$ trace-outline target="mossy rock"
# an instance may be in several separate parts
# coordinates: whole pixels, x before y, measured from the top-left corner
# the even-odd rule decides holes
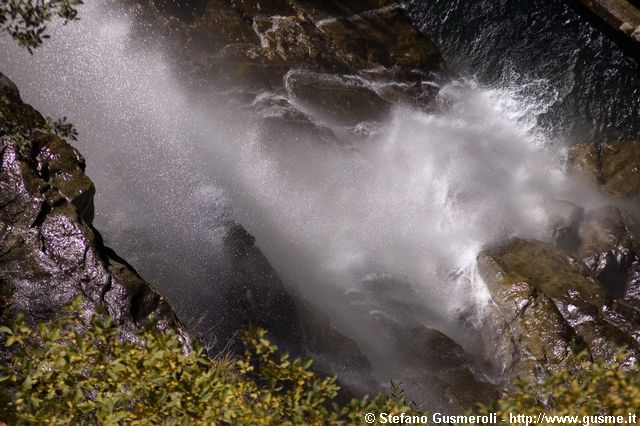
[[[508,372],[512,377],[522,375],[541,379],[546,372],[567,368],[580,368],[575,362],[575,353],[586,348],[591,356],[611,359],[623,344],[637,354],[639,347],[634,337],[640,330],[640,315],[621,300],[617,300],[609,290],[600,285],[589,268],[579,259],[547,243],[515,239],[506,243],[483,251],[478,258],[480,272],[489,290],[494,303],[489,310],[488,322],[490,328],[488,341],[492,342],[504,360]]]
[[[582,262],[569,254],[549,244],[536,241],[514,239],[508,243],[484,252],[483,256],[491,258],[499,266],[504,277],[500,282],[527,282],[536,290],[552,298],[581,306],[594,306],[601,307],[605,300],[605,292],[596,281]]]
[[[635,198],[640,196],[640,141],[622,141],[610,143],[583,143],[572,148],[569,153],[568,162],[570,168],[583,174],[600,185],[603,191],[618,198]]]
[[[59,309],[81,293],[87,299],[83,307],[87,313],[106,311],[118,320],[124,338],[130,338],[153,318],[165,327],[170,327],[188,340],[187,334],[171,309],[149,283],[142,280],[130,266],[116,260],[117,256],[103,245],[101,237],[92,227],[94,185],[84,173],[85,163],[79,152],[61,138],[51,133],[47,121],[34,109],[22,102],[17,88],[0,74],[0,91],[4,95],[0,111],[0,229],[0,311],[5,315],[0,322],[20,312],[24,313],[29,321],[49,320],[57,314]],[[120,263],[121,267],[114,269],[115,263]]]

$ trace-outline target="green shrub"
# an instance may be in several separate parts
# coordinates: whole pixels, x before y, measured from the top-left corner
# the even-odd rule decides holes
[[[20,317],[9,327],[1,328],[2,350],[11,352],[8,364],[0,367],[0,419],[10,424],[227,424],[241,425],[362,424],[363,414],[370,412],[402,413],[411,409],[404,400],[383,397],[356,399],[341,407],[334,402],[339,390],[335,378],[319,378],[310,370],[311,360],[291,359],[286,355],[279,355],[276,347],[266,339],[264,330],[256,330],[245,335],[245,354],[237,360],[222,356],[211,360],[200,346],[187,353],[174,332],[162,333],[150,330],[139,336],[139,343],[122,342],[113,320],[95,317],[87,325],[81,320],[75,305],[56,321],[30,328]]]
[[[191,424],[264,425],[362,425],[365,413],[420,414],[401,396],[356,399],[342,405],[336,403],[339,388],[334,377],[321,378],[309,370],[311,360],[290,359],[267,340],[265,331],[260,329],[244,334],[245,354],[237,359],[221,356],[210,359],[200,345],[188,352],[176,334],[149,329],[138,336],[137,342],[122,342],[117,325],[109,318],[93,317],[88,323],[79,317],[79,301],[75,303],[56,320],[31,327],[20,316],[7,327],[0,327],[0,352],[8,355],[7,362],[0,366],[0,424]],[[509,414],[537,416],[544,411],[548,416],[563,415],[583,417],[600,415],[623,416],[638,412],[640,405],[640,373],[636,361],[630,363],[628,354],[622,353],[616,362],[586,361],[578,372],[563,371],[553,374],[541,384],[521,382],[518,387],[491,406],[480,407],[479,414],[496,412],[498,419],[509,419]]]
[[[0,5],[0,34],[7,33],[31,53],[33,49],[39,47],[48,36],[46,32],[46,24],[55,17],[59,17],[66,23],[77,19],[77,6],[83,4],[83,0],[1,0]]]
[[[586,420],[591,424],[601,424],[595,420],[593,416],[621,416],[628,420],[628,415],[640,413],[640,371],[637,360],[625,350],[621,350],[615,360],[609,362],[599,359],[591,361],[586,353],[580,355],[582,362],[578,371],[563,370],[553,373],[541,383],[520,381],[514,391],[508,393],[493,405],[481,407],[481,413],[496,412],[498,418],[509,419],[509,413],[531,416],[536,419],[543,412],[548,416],[563,416],[576,417],[581,425]],[[635,420],[640,423],[640,416]]]

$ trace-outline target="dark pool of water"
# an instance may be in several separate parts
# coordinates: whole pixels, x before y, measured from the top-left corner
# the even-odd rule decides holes
[[[414,20],[438,44],[451,67],[461,75],[476,77],[482,84],[515,86],[529,84],[529,90],[547,93],[531,93],[532,96],[552,96],[557,98],[549,110],[540,117],[539,124],[555,137],[574,142],[588,139],[605,140],[640,138],[640,66],[597,28],[573,9],[563,0],[407,0],[407,7]]]

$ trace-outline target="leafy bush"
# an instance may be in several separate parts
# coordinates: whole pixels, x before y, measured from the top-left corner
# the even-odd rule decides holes
[[[43,39],[50,37],[46,34],[46,23],[56,16],[62,19],[64,24],[77,19],[77,6],[83,4],[83,0],[2,0],[0,3],[0,33],[7,33],[31,53],[33,49],[38,47],[43,43]]]
[[[175,334],[149,330],[139,336],[139,342],[121,342],[116,324],[111,319],[95,317],[86,325],[76,313],[79,305],[75,304],[56,321],[30,328],[21,317],[9,327],[0,328],[2,336],[1,350],[11,354],[6,365],[0,367],[0,419],[10,424],[235,424],[239,425],[362,424],[364,414],[370,412],[402,413],[411,409],[404,400],[383,397],[355,399],[342,407],[335,403],[339,388],[335,378],[320,378],[310,371],[311,360],[292,359],[277,353],[277,348],[266,339],[264,330],[256,330],[245,335],[244,341],[246,348],[244,355],[236,360],[225,357],[210,359],[199,346],[187,353]]]
[[[480,408],[482,413],[496,412],[498,418],[509,419],[509,413],[532,416],[536,418],[543,411],[547,416],[576,416],[582,422],[585,417],[598,416],[621,416],[627,419],[629,414],[638,413],[640,405],[640,370],[637,360],[623,349],[614,360],[607,362],[600,359],[593,361],[589,359],[586,353],[581,354],[582,364],[577,371],[563,370],[552,374],[540,384],[521,381],[515,390],[506,395],[492,406]],[[601,423],[594,420],[589,421],[593,424]]]
[[[78,314],[80,305],[77,301],[55,321],[31,327],[20,316],[8,327],[0,327],[0,353],[8,355],[6,362],[0,365],[0,424],[172,424],[287,425],[362,425],[365,413],[420,414],[401,396],[354,399],[348,404],[338,405],[335,400],[340,389],[333,377],[321,378],[309,370],[312,360],[290,359],[267,340],[265,331],[260,329],[244,334],[245,353],[237,359],[222,356],[210,359],[200,345],[188,351],[174,333],[150,329],[139,335],[136,342],[122,342],[117,325],[109,318],[94,316],[87,324]],[[623,352],[615,362],[586,361],[578,372],[563,371],[553,374],[541,384],[520,383],[517,389],[490,406],[480,407],[479,414],[496,412],[499,418],[509,419],[509,414],[537,416],[544,411],[547,415],[590,416],[627,416],[640,408],[640,372],[636,362]]]

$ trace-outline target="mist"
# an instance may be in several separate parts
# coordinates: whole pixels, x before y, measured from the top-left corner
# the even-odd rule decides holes
[[[543,81],[483,88],[472,80],[458,79],[441,86],[438,112],[426,112],[398,104],[383,122],[349,127],[326,119],[291,97],[288,101],[339,138],[327,141],[321,132],[293,128],[274,137],[254,109],[238,106],[231,96],[194,94],[184,82],[185,76],[159,41],[135,39],[131,18],[99,1],[82,6],[80,22],[51,28],[52,38],[32,56],[3,38],[0,45],[7,54],[0,59],[0,68],[20,87],[25,101],[52,117],[68,116],[81,134],[76,145],[87,159],[87,173],[97,186],[95,225],[107,242],[167,297],[182,315],[204,316],[215,324],[215,302],[228,270],[221,248],[225,229],[232,220],[241,223],[253,236],[290,291],[328,313],[334,325],[366,354],[382,382],[397,374],[401,348],[369,318],[382,315],[399,324],[418,324],[440,330],[471,352],[477,340],[477,328],[490,297],[476,269],[476,257],[483,247],[515,236],[549,241],[554,199],[568,201],[589,209],[607,203],[596,190],[566,176],[562,155],[563,141],[553,140],[536,122],[556,100]],[[258,97],[287,97],[287,93],[261,93]]]

